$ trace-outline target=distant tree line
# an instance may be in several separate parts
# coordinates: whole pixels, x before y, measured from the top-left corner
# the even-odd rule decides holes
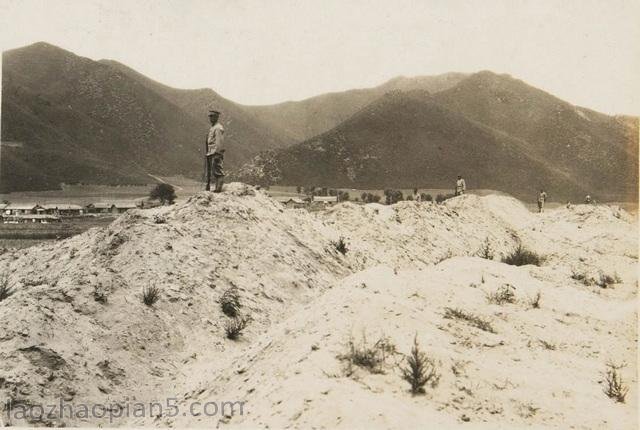
[[[305,187],[297,186],[295,191],[299,194],[305,194],[309,196],[336,196],[339,198],[337,200],[341,202],[350,200],[350,196],[348,192],[325,187],[317,187],[313,186]]]
[[[305,194],[309,196],[337,196],[339,201],[350,201],[350,196],[348,192],[325,187],[319,187],[311,186],[307,187],[297,186],[296,190],[298,194]],[[391,205],[404,200],[411,201],[415,198],[410,194],[405,197],[401,190],[391,189],[385,189],[383,193],[384,197],[384,204]],[[420,193],[421,202],[431,202],[435,200],[436,203],[441,203],[455,195],[451,194],[437,194],[435,198],[430,194],[426,193]],[[361,201],[365,203],[378,203],[383,199],[380,195],[368,192],[364,192],[353,200],[357,201]]]

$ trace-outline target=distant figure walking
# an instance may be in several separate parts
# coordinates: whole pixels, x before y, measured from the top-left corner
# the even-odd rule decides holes
[[[462,177],[461,175],[458,175],[456,183],[455,192],[456,196],[464,194],[466,190],[466,185],[465,181]]]
[[[208,115],[211,126],[208,133],[205,144],[206,184],[205,190],[210,191],[211,176],[213,176],[215,182],[214,187],[214,192],[221,192],[223,187],[224,177],[223,163],[225,150],[224,145],[224,127],[218,121],[221,112],[214,110],[210,110]]]
[[[422,198],[421,194],[419,193],[417,188],[414,188],[413,191],[413,200],[417,202],[421,202]]]
[[[545,203],[547,199],[547,193],[543,190],[541,189],[537,199],[538,209],[539,209],[539,213],[542,213],[543,212]]]

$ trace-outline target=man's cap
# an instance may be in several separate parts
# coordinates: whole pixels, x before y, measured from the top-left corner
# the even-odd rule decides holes
[[[208,112],[209,117],[210,116],[215,115],[220,115],[220,112],[216,110],[210,109]]]

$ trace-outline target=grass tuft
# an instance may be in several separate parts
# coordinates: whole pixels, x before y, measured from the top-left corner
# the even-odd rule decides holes
[[[502,262],[507,264],[519,266],[530,265],[541,266],[545,258],[536,253],[525,248],[521,244],[511,253],[502,258]]]
[[[347,365],[346,372],[349,377],[353,372],[353,364],[365,369],[372,373],[377,374],[384,373],[383,367],[388,356],[397,352],[395,346],[388,338],[383,336],[371,345],[368,344],[365,333],[363,334],[361,342],[357,343],[352,339],[349,340],[347,353],[339,357],[340,359],[347,360]]]
[[[241,336],[243,331],[251,320],[251,318],[247,316],[237,316],[230,319],[225,323],[225,329],[226,337],[231,340],[237,340]]]
[[[346,243],[343,237],[340,237],[338,241],[332,241],[331,243],[337,251],[341,253],[342,255],[346,255],[348,251],[348,248]]]
[[[506,284],[502,286],[496,291],[486,295],[488,302],[491,303],[501,305],[505,303],[509,303],[511,304],[516,302],[516,299],[514,291],[514,287],[509,284]]]
[[[624,403],[628,392],[629,388],[624,382],[619,372],[621,368],[625,367],[625,364],[620,365],[616,365],[610,362],[611,363],[607,363],[607,369],[605,373],[605,386],[603,390],[606,395],[611,398],[620,403]]]
[[[143,292],[142,299],[144,304],[148,306],[152,306],[159,300],[160,296],[160,290],[154,286],[152,286],[143,288]]]
[[[535,296],[531,299],[530,298],[529,304],[532,308],[537,309],[538,309],[542,306],[540,305],[541,297],[541,293],[542,292],[538,291]]]
[[[491,323],[478,316],[460,309],[454,309],[446,307],[445,312],[444,318],[451,319],[455,319],[464,321],[469,324],[484,331],[492,333],[496,333],[495,329],[492,327]]]
[[[6,275],[0,278],[0,302],[8,298],[13,295],[15,291],[10,287],[9,286],[8,282],[8,278]]]

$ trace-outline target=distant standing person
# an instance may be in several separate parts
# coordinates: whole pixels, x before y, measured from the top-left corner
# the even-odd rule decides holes
[[[547,198],[547,195],[545,191],[541,189],[539,194],[538,197],[537,201],[539,212],[540,213],[542,213],[544,208],[545,203]]]
[[[466,190],[466,185],[465,181],[462,177],[461,175],[458,175],[456,183],[455,192],[456,196],[464,194]]]
[[[220,112],[215,110],[210,110],[208,115],[211,126],[208,133],[205,146],[206,166],[206,190],[210,191],[211,176],[213,176],[215,182],[214,187],[214,192],[221,192],[224,180],[223,162],[225,149],[224,146],[224,127],[218,121],[220,116]]]
[[[414,188],[413,191],[413,200],[417,202],[421,202],[422,198],[420,193],[418,193],[418,189],[416,188]]]

